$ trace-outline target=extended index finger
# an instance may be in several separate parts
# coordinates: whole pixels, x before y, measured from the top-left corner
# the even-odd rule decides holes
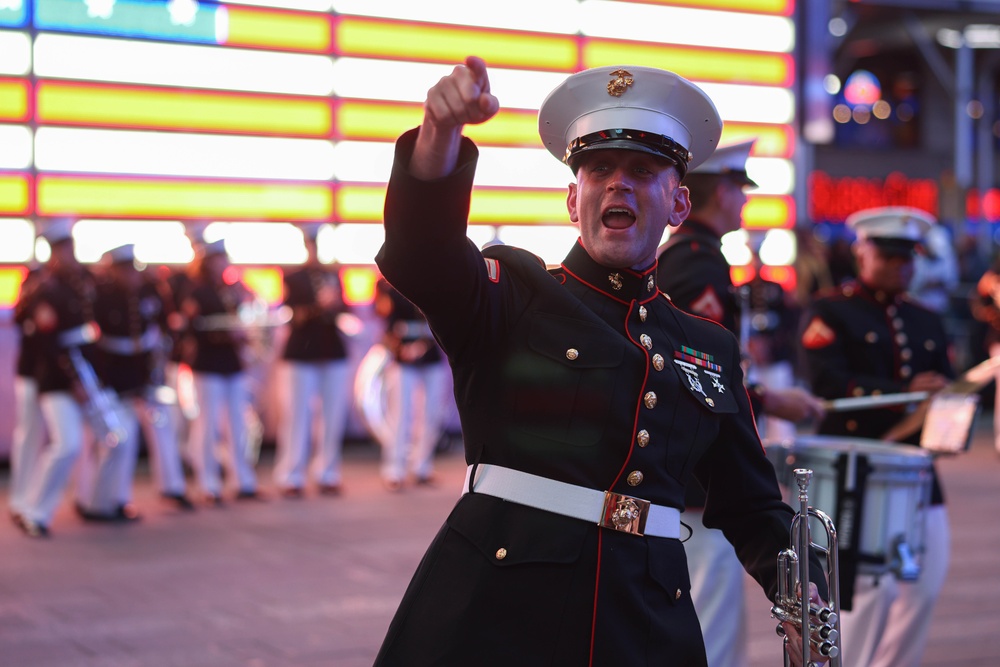
[[[476,56],[467,56],[465,63],[466,67],[471,71],[474,76],[475,81],[482,93],[490,93],[490,87],[486,64],[484,60]]]

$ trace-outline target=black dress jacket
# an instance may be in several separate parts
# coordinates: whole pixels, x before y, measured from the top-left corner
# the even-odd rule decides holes
[[[940,315],[903,296],[891,296],[870,289],[857,280],[827,291],[813,301],[804,313],[800,338],[804,354],[805,369],[813,392],[819,397],[830,399],[906,392],[913,377],[920,372],[933,371],[953,378],[948,341]],[[830,411],[819,425],[818,434],[878,440],[906,416],[906,405],[876,409]],[[942,492],[935,473],[932,489],[931,504],[943,504]],[[904,440],[906,444],[918,445],[921,434],[919,430]]]
[[[424,312],[451,365],[468,464],[495,464],[596,490],[612,490],[682,510],[685,486],[696,477],[709,491],[704,523],[724,530],[745,566],[771,596],[775,590],[775,555],[787,545],[792,510],[782,502],[775,475],[756,434],[733,335],[720,326],[682,313],[656,288],[655,264],[643,272],[602,267],[577,243],[561,266],[550,272],[532,253],[499,245],[480,253],[465,237],[477,151],[471,141],[463,140],[458,168],[451,175],[428,183],[411,177],[407,170],[415,133],[400,138],[385,205],[386,240],[376,260],[385,278]],[[690,596],[684,548],[681,540],[621,533],[586,522],[477,493],[464,493],[424,556],[389,629],[375,665],[435,666],[565,665],[686,667],[705,664],[703,641]]]

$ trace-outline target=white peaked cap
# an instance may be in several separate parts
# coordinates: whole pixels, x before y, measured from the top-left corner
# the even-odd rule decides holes
[[[911,242],[915,244],[922,241],[930,229],[936,222],[936,218],[923,210],[910,207],[879,207],[859,211],[848,216],[846,223],[855,233],[859,239]]]
[[[110,262],[115,263],[132,263],[135,259],[135,244],[125,244],[108,250],[107,256]]]
[[[615,148],[633,150],[659,155],[677,163],[682,174],[705,161],[717,147],[722,128],[722,119],[708,95],[693,83],[672,72],[656,68],[636,66],[610,66],[590,69],[571,75],[548,95],[540,108],[538,119],[540,138],[548,151],[571,166],[575,155],[590,150]]]
[[[40,236],[46,240],[50,245],[67,240],[72,239],[72,232],[75,222],[72,218],[61,217],[51,219],[41,226]]]
[[[720,147],[704,162],[692,171],[692,173],[706,174],[729,175],[733,176],[747,185],[757,187],[756,183],[747,176],[746,163],[754,144],[755,139]]]

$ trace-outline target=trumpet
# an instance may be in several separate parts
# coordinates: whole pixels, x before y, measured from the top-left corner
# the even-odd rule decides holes
[[[84,412],[98,441],[109,448],[114,448],[127,437],[127,432],[118,416],[112,392],[101,385],[93,368],[77,347],[70,347],[67,352],[86,398]]]
[[[798,490],[798,510],[791,523],[791,547],[778,553],[778,589],[770,614],[780,622],[776,629],[786,646],[790,641],[781,623],[792,623],[799,629],[802,642],[801,646],[802,664],[806,667],[816,667],[818,663],[811,661],[812,650],[829,659],[832,667],[843,667],[840,655],[840,617],[838,548],[836,528],[828,515],[808,505],[808,486],[814,471],[796,468],[793,472]],[[811,548],[825,558],[825,573],[829,589],[830,605],[823,607],[809,601],[809,554]],[[817,519],[823,526],[827,539],[825,546],[814,543],[810,534],[809,517]],[[784,650],[784,667],[791,667],[789,652]]]

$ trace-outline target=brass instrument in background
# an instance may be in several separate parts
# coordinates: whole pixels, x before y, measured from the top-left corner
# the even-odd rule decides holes
[[[798,491],[799,506],[791,525],[791,546],[777,554],[778,590],[771,611],[773,617],[780,621],[776,629],[787,646],[789,639],[780,623],[789,622],[800,628],[802,640],[801,650],[802,665],[809,667],[819,664],[811,661],[812,650],[829,658],[832,667],[841,667],[840,648],[840,630],[839,573],[837,535],[833,522],[826,513],[808,506],[808,486],[814,471],[800,468],[793,471]],[[826,575],[831,606],[820,607],[811,602],[803,604],[802,599],[809,600],[809,552],[812,548],[825,557]],[[810,517],[816,518],[823,526],[828,540],[825,546],[814,543],[810,535],[809,522]],[[790,667],[791,661],[787,649],[783,652],[785,667]]]
[[[78,347],[70,347],[67,351],[85,396],[84,413],[98,441],[110,448],[114,448],[128,436],[117,412],[117,401],[110,390],[102,386],[92,366],[83,356]]]

